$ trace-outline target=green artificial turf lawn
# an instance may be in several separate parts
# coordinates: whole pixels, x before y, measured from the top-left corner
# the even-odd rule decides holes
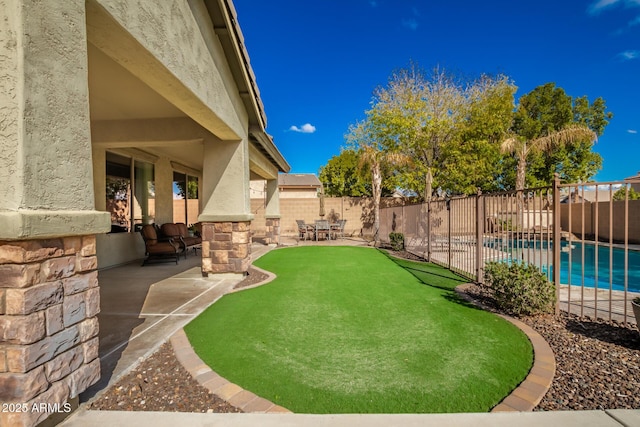
[[[394,261],[381,252],[370,248],[309,246],[270,251],[255,264],[278,275],[274,281],[260,287],[224,296],[188,325],[185,330],[197,354],[217,373],[242,387],[297,413],[400,413],[481,412],[490,410],[524,379],[532,364],[532,348],[526,336],[513,325],[494,315],[472,307],[460,300],[451,289],[463,281],[443,268],[407,261]]]

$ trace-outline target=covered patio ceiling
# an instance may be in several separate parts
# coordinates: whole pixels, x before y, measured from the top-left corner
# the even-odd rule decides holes
[[[90,110],[92,125],[102,122],[111,121],[188,118],[188,116],[96,47],[88,43]],[[155,155],[163,155],[196,170],[202,170],[202,163],[203,141],[198,138],[179,141],[152,141],[143,143],[139,141],[128,144],[121,142],[103,145],[112,148],[136,148]]]

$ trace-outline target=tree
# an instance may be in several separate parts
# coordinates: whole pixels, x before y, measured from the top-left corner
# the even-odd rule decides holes
[[[457,194],[475,194],[478,188],[485,192],[503,189],[502,179],[505,168],[511,167],[510,163],[502,161],[500,143],[512,124],[514,104],[514,95],[516,88],[506,76],[491,77],[483,76],[467,85],[465,90],[466,106],[464,119],[458,124],[459,130],[457,137],[443,147],[440,175],[443,186],[448,193]]]
[[[428,77],[415,63],[411,63],[408,68],[403,68],[392,73],[386,87],[379,87],[374,91],[373,107],[367,114],[380,135],[384,135],[387,147],[392,150],[403,153],[413,159],[411,169],[398,169],[392,178],[396,186],[422,194],[426,185],[426,178],[430,173],[434,176],[433,185],[436,189],[441,183],[439,176],[439,168],[443,146],[450,142],[456,134],[458,121],[465,114],[462,110],[463,98],[460,87],[452,77],[439,68],[435,68]]]
[[[524,137],[518,136],[513,136],[504,140],[501,145],[503,152],[516,154],[517,162],[517,173],[515,186],[516,190],[523,190],[525,186],[527,159],[530,154],[541,152],[549,152],[556,148],[565,146],[576,141],[595,140],[596,136],[594,132],[584,125],[569,125],[562,129],[548,133],[548,134],[534,139],[528,140]]]
[[[370,112],[367,112],[368,116],[365,120],[350,126],[349,131],[346,138],[351,148],[357,151],[360,159],[359,164],[361,168],[367,166],[371,174],[371,184],[374,207],[374,240],[378,241],[378,233],[380,226],[380,200],[382,193],[383,177],[384,173],[391,166],[409,163],[408,157],[390,148],[392,146],[385,138],[375,126],[370,119]]]
[[[514,115],[511,138],[517,138],[523,141],[532,141],[550,136],[555,132],[577,125],[590,129],[594,134],[583,133],[582,136],[575,134],[575,138],[567,138],[569,132],[564,132],[565,139],[562,144],[557,144],[547,150],[527,149],[526,158],[527,167],[524,186],[540,186],[551,185],[555,173],[559,173],[562,180],[573,182],[586,182],[601,168],[602,158],[592,151],[595,136],[601,136],[613,113],[607,112],[604,100],[598,97],[591,105],[586,97],[573,99],[553,83],[547,83],[536,88],[521,97]],[[522,146],[519,155],[517,147],[510,143],[514,157],[521,163]],[[522,176],[517,176],[515,181],[522,180]],[[517,183],[515,188],[520,188]]]
[[[433,175],[433,188],[440,188],[450,194],[474,194],[478,187],[489,190],[499,187],[497,180],[500,175],[495,172],[495,167],[500,164],[500,153],[499,142],[511,125],[515,87],[506,76],[491,77],[484,75],[474,80],[460,80],[437,67],[428,74],[412,63],[408,68],[398,70],[390,76],[387,86],[376,89],[369,116],[373,124],[386,139],[391,148],[413,158],[411,168],[398,169],[390,178],[397,187],[422,195],[425,191],[427,176]]]
[[[613,201],[623,201],[628,198],[628,200],[640,200],[640,193],[636,191],[633,187],[629,187],[627,192],[627,186],[625,185],[613,194]]]
[[[349,196],[353,197],[364,196],[371,196],[371,181],[369,175],[363,174],[359,165],[360,159],[358,153],[353,149],[343,149],[340,154],[329,159],[326,165],[321,167],[319,173],[319,179],[323,184],[326,195],[336,197]]]

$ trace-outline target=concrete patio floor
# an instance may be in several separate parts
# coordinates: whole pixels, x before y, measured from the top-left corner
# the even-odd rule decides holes
[[[101,380],[79,396],[82,402],[85,402],[114,383],[136,365],[139,360],[151,354],[174,333],[223,295],[244,277],[240,274],[228,274],[202,277],[200,267],[201,257],[192,255],[186,259],[181,258],[178,265],[174,263],[153,264],[142,267],[138,262],[100,271],[99,276],[101,303],[101,311],[98,316],[100,325],[99,340],[99,353],[101,360]]]

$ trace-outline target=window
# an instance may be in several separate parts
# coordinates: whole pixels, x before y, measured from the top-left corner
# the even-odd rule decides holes
[[[153,223],[155,219],[155,198],[154,175],[154,164],[135,160],[109,152],[106,152],[106,209],[111,215],[111,232],[131,232],[137,224]],[[134,184],[132,194],[132,183]]]
[[[198,221],[199,209],[199,200],[198,179],[197,177],[178,172],[173,172],[173,202],[174,206],[173,213],[173,220],[176,224],[180,222],[190,225]]]
[[[188,176],[187,199],[187,223],[192,224],[198,222],[199,210],[199,199],[198,182],[198,178],[193,176]]]
[[[134,209],[134,225],[152,224],[155,220],[155,196],[154,173],[154,166],[153,164],[136,160],[134,164],[135,190],[135,195],[133,207]]]

